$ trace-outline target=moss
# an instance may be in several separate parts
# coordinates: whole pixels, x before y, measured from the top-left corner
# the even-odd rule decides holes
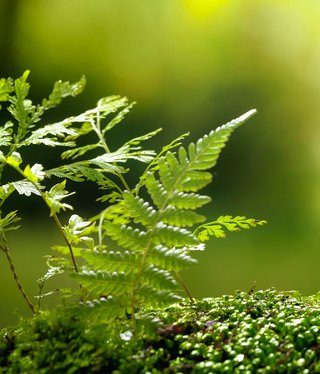
[[[163,310],[148,311],[149,316],[160,319],[161,324],[154,333],[148,333],[145,328],[133,335],[127,320],[110,326],[105,322],[89,321],[82,316],[75,316],[63,308],[52,312],[46,311],[29,320],[22,320],[16,328],[2,330],[0,345],[0,372],[5,373],[35,372],[40,373],[232,373],[320,373],[320,301],[315,297],[303,297],[297,292],[281,292],[272,289],[265,291],[259,291],[251,294],[239,292],[234,295],[200,300],[192,304],[188,303],[172,306]]]

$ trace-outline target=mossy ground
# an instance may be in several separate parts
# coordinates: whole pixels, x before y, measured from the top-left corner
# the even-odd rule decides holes
[[[153,334],[145,332],[133,333],[129,320],[110,324],[86,318],[71,313],[65,309],[44,312],[31,319],[22,320],[18,326],[2,330],[0,338],[0,373],[320,373],[320,302],[317,296],[303,297],[297,292],[281,292],[271,289],[252,293],[238,292],[234,295],[199,300],[192,304],[188,303],[172,306],[163,310],[148,311],[149,315],[160,320],[161,324]]]

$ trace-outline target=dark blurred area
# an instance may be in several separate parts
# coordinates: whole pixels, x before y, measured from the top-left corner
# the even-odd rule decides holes
[[[31,97],[36,103],[48,96],[55,80],[77,81],[83,73],[87,79],[86,91],[77,97],[65,100],[62,105],[49,113],[45,120],[49,123],[91,108],[103,95],[120,94],[138,102],[121,126],[110,133],[109,145],[114,148],[131,137],[162,127],[164,132],[149,144],[159,150],[162,145],[184,132],[191,131],[189,139],[193,141],[207,132],[252,108],[258,109],[258,114],[235,133],[220,159],[215,171],[214,182],[207,192],[214,198],[206,215],[212,220],[222,214],[241,215],[268,220],[268,225],[255,230],[231,234],[226,239],[211,241],[206,252],[199,254],[199,264],[183,275],[195,297],[212,296],[232,292],[237,289],[249,290],[255,280],[258,288],[297,289],[308,295],[319,290],[318,273],[320,230],[320,75],[320,3],[316,0],[304,1],[268,0],[165,0],[151,2],[147,0],[68,0],[1,0],[0,5],[0,77],[18,77],[27,69],[31,69]],[[47,270],[42,256],[50,253],[50,246],[60,240],[44,208],[37,208],[38,200],[16,197],[10,201],[13,209],[20,208],[24,226],[9,237],[17,268],[31,295],[37,295],[36,280]],[[23,314],[28,313],[11,278],[4,256],[0,252],[0,325],[16,319],[10,313],[16,308]],[[97,208],[95,198],[100,194],[90,185],[86,191],[80,191],[73,201],[81,205],[79,214],[90,217]],[[58,154],[36,150],[28,158],[49,165]],[[5,112],[0,112],[1,125],[5,122]],[[140,166],[133,170],[132,184],[136,179],[135,170],[141,170]]]

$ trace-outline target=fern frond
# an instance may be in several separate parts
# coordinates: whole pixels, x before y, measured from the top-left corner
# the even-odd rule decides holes
[[[149,173],[146,176],[146,186],[149,193],[154,203],[161,209],[167,204],[169,204],[177,208],[182,209],[197,209],[211,201],[211,198],[207,196],[194,193],[184,193],[174,189],[169,193],[167,189],[158,181],[156,179],[153,174]]]
[[[125,272],[110,272],[94,271],[92,270],[88,271],[84,270],[81,272],[71,274],[86,290],[95,295],[108,295],[110,294],[114,296],[123,295],[123,294],[131,291],[132,287],[132,276],[124,273]]]
[[[191,143],[188,148],[188,152],[190,163],[189,170],[205,170],[213,168],[216,164],[221,151],[225,146],[230,137],[234,130],[245,122],[256,113],[256,110],[251,110],[241,116],[214,130],[213,130],[207,135],[197,141],[196,144]],[[179,152],[179,157],[181,164],[186,156],[184,152]]]
[[[19,126],[18,131],[15,137],[18,144],[28,130],[34,126],[31,118],[35,111],[35,107],[30,100],[27,100],[28,92],[29,94],[30,84],[26,82],[30,71],[26,70],[22,76],[14,81],[14,90],[16,94],[9,97],[11,104],[8,109],[10,113],[17,121]]]
[[[176,186],[177,180],[181,178],[182,173],[184,173],[185,166],[181,165],[173,153],[169,151],[159,161],[159,170],[160,180],[162,184],[166,191],[171,191]]]
[[[10,92],[11,94],[14,90],[13,81],[11,78],[5,79],[6,78],[1,78],[0,81],[0,102],[5,102],[9,100]],[[1,110],[1,105],[0,108]]]
[[[133,103],[128,105],[128,99],[125,97],[121,97],[118,95],[113,95],[100,99],[97,105],[97,112],[96,112],[99,116],[100,118],[104,118],[108,115],[116,112],[121,108],[126,107],[124,108],[127,109],[122,112],[123,116],[126,114],[126,110],[129,111],[131,106],[135,104]],[[117,121],[113,122],[111,121],[105,125],[104,132],[108,131],[113,128]]]
[[[50,109],[60,104],[63,99],[70,96],[74,97],[81,93],[85,89],[86,80],[83,75],[78,82],[71,84],[68,82],[64,82],[60,80],[55,83],[52,91],[48,99],[43,99],[41,106],[38,106],[38,110],[42,112],[42,113],[46,110]]]
[[[125,317],[127,309],[129,309],[128,298],[124,297],[114,297],[110,295],[108,296],[90,300],[82,303],[77,307],[72,308],[74,315],[83,315],[91,320],[95,319],[101,321],[112,321],[118,318]]]
[[[0,199],[3,203],[15,190],[15,188],[10,184],[6,184],[1,186],[0,187]]]
[[[141,149],[140,147],[138,148],[141,142],[148,140],[153,137],[157,135],[158,133],[162,131],[162,128],[159,128],[151,132],[145,134],[141,136],[136,137],[130,140],[123,145],[120,149],[122,148],[126,149],[127,147],[132,148],[133,146],[135,150],[137,150]]]
[[[8,146],[11,144],[12,140],[12,131],[13,123],[9,121],[2,127],[0,127],[0,146]]]
[[[182,141],[185,137],[189,136],[189,132],[179,136],[179,137],[175,139],[167,145],[162,147],[161,151],[154,158],[149,164],[142,176],[140,178],[139,182],[136,187],[136,193],[138,193],[140,189],[140,188],[144,186],[146,182],[146,175],[148,175],[148,173],[153,173],[158,169],[158,165],[159,161],[163,155],[167,152],[176,148],[180,146]]]
[[[163,207],[165,201],[165,203],[166,203],[168,199],[168,194],[166,190],[164,188],[162,184],[157,181],[153,173],[149,172],[146,175],[146,177],[145,182],[147,190],[151,197],[153,202],[155,203],[158,208]]]
[[[130,226],[118,224],[116,223],[107,222],[104,227],[108,235],[112,239],[118,243],[118,245],[136,252],[143,252],[148,243],[149,235],[145,231],[134,228]]]
[[[208,196],[202,195],[194,193],[186,193],[175,191],[172,195],[170,199],[168,199],[168,203],[173,206],[180,209],[193,209],[191,210],[197,209],[210,202],[211,200],[212,199]]]
[[[105,250],[101,251],[95,250],[93,251],[84,251],[82,254],[83,257],[90,266],[95,269],[112,272],[115,271],[119,272],[123,271],[128,274],[134,271],[137,267],[137,256],[135,252],[127,251],[107,251]]]
[[[47,204],[50,209],[50,216],[54,216],[55,214],[61,212],[59,211],[69,209],[72,210],[72,206],[66,203],[62,202],[62,200],[69,196],[73,195],[75,193],[69,193],[69,192],[65,190],[66,180],[63,181],[53,186],[50,190],[45,192],[44,195],[45,200]]]
[[[172,205],[168,205],[162,212],[161,217],[162,222],[166,223],[167,224],[179,227],[189,227],[204,221],[206,217],[195,212],[190,210],[181,209],[177,209],[173,206]]]
[[[188,171],[187,175],[185,179],[181,184],[181,190],[185,192],[194,192],[198,191],[208,185],[212,180],[212,174],[208,172],[202,171]]]
[[[6,231],[15,230],[19,228],[20,227],[18,224],[18,226],[15,224],[19,222],[21,218],[17,216],[17,211],[13,211],[9,213],[5,216],[6,217],[0,219],[0,232],[2,232],[2,233]]]
[[[178,227],[165,224],[162,222],[158,222],[154,229],[153,239],[154,243],[158,244],[162,244],[170,247],[179,246],[199,244],[197,238],[193,236],[191,232],[183,228]]]
[[[141,305],[151,305],[157,307],[162,307],[184,300],[181,296],[172,292],[172,290],[160,290],[154,287],[150,286],[146,284],[141,284],[138,289],[137,292],[138,303]]]
[[[49,97],[36,107],[27,98],[29,88],[27,72],[13,83],[0,81],[0,99],[11,101],[9,111],[18,122],[18,131],[11,135],[12,125],[11,121],[0,129],[0,145],[11,146],[9,155],[0,154],[2,165],[8,164],[25,175],[28,180],[12,182],[0,187],[0,197],[6,198],[14,189],[27,195],[35,193],[44,197],[52,216],[62,210],[73,208],[62,200],[70,195],[65,189],[66,179],[77,181],[91,180],[101,188],[112,191],[100,199],[112,204],[94,218],[96,225],[75,215],[71,216],[67,226],[61,227],[68,246],[55,246],[54,250],[67,255],[74,245],[72,256],[80,257],[82,261],[81,271],[74,265],[76,272],[71,275],[83,286],[78,293],[82,300],[93,299],[84,303],[80,309],[89,314],[90,310],[108,320],[130,313],[135,321],[136,310],[142,306],[164,306],[182,299],[176,292],[179,271],[196,262],[190,255],[191,251],[204,249],[203,240],[210,236],[223,236],[226,230],[233,231],[261,224],[265,221],[257,221],[241,217],[221,216],[215,221],[199,226],[193,233],[191,228],[203,222],[205,217],[195,211],[210,201],[210,197],[197,193],[212,181],[212,174],[206,170],[215,166],[220,153],[233,131],[255,112],[250,112],[211,132],[185,148],[180,145],[187,134],[182,135],[163,148],[157,156],[153,150],[144,149],[141,143],[158,134],[161,128],[128,141],[115,151],[110,151],[105,134],[119,123],[134,104],[129,104],[127,99],[113,96],[101,99],[96,107],[83,113],[37,129],[30,136],[29,131],[40,118],[44,111],[59,104],[64,97],[77,95],[84,87],[84,79],[73,85],[67,82],[57,82]],[[38,164],[21,169],[22,158],[16,151],[19,147],[40,144],[52,147],[57,146],[74,147],[62,153],[62,159],[78,159],[72,163],[46,171]],[[124,164],[130,160],[135,160],[149,164],[136,187],[131,190],[123,176],[127,171]],[[40,281],[43,282],[52,276],[72,269],[72,261],[57,257],[57,262]],[[51,176],[65,178],[62,182],[55,185],[48,191],[42,193],[40,181]],[[77,139],[92,132],[99,138],[95,144],[77,145]],[[0,222],[0,226],[5,226],[5,220],[16,222],[15,211]],[[113,242],[113,250],[106,250],[110,238]],[[92,151],[91,156],[83,160],[79,159]],[[141,187],[145,187],[144,194],[139,194]],[[113,180],[121,180],[121,185],[117,185]],[[12,90],[10,85],[14,86],[15,94],[11,95]],[[98,243],[94,243],[94,236],[98,236]],[[96,298],[105,294],[106,298]]]
[[[74,181],[79,182],[86,180],[95,182],[102,186],[108,185],[108,179],[100,171],[93,168],[89,166],[88,167],[84,161],[82,165],[81,161],[80,163],[77,163],[66,165],[46,171],[46,174],[49,176],[53,175],[62,178],[66,178]],[[115,168],[112,169],[115,170]]]
[[[114,173],[124,173],[127,171],[122,167],[116,164],[119,163],[125,163],[128,159],[127,155],[126,155],[116,152],[112,153],[106,153],[102,155],[89,160],[88,162],[99,167],[101,170],[99,171]]]
[[[75,159],[81,156],[90,151],[99,147],[99,144],[90,144],[88,145],[87,145],[71,149],[69,149],[61,154],[61,158],[63,159],[67,159],[72,158],[70,159]]]
[[[8,184],[14,187],[14,188],[20,195],[31,196],[31,194],[40,195],[40,193],[38,189],[34,186],[34,184],[29,181],[25,180],[19,180],[21,181],[11,182]],[[39,189],[41,189],[43,188],[39,185],[38,184]],[[1,186],[4,187],[6,186]]]
[[[71,147],[75,146],[75,143],[70,141],[70,142],[65,141],[65,137],[69,135],[70,136],[75,135],[76,131],[72,128],[68,128],[65,123],[59,122],[53,124],[47,125],[36,130],[32,132],[32,134],[26,139],[20,143],[19,147],[24,146],[28,146],[32,144],[35,145],[44,145],[52,147],[58,146]],[[63,140],[59,140],[60,137]]]
[[[135,223],[141,223],[144,227],[149,228],[155,223],[158,216],[157,212],[148,202],[137,196],[135,196],[131,193],[126,190],[123,194],[123,199],[126,213],[130,215],[133,219]]]
[[[162,245],[155,245],[149,252],[147,259],[147,263],[153,264],[164,269],[171,271],[179,271],[188,267],[193,264],[198,263],[194,258],[187,254],[188,252],[186,247],[178,248],[169,248]]]
[[[169,271],[161,269],[152,264],[150,264],[144,269],[143,270],[143,274],[141,280],[144,284],[147,284],[158,289],[164,289],[168,290],[173,289],[177,287],[177,283]]]
[[[255,113],[255,109],[234,120],[220,127],[201,138],[196,143],[190,143],[187,150],[182,147],[179,148],[178,157],[169,151],[159,160],[159,173],[161,182],[166,191],[171,191],[175,189],[180,191],[185,192],[184,187],[185,183],[192,181],[192,191],[197,191],[209,182],[208,174],[205,174],[204,178],[199,178],[199,172],[210,169],[215,166],[221,151],[225,145],[233,131],[242,124]],[[194,174],[195,170],[198,173]],[[197,183],[198,180],[202,182]],[[188,189],[191,188],[187,185]]]
[[[254,227],[261,226],[267,222],[264,220],[258,220],[250,218],[247,218],[243,216],[239,216],[233,217],[229,215],[221,216],[216,220],[205,224],[200,226],[196,229],[195,233],[199,240],[204,241],[208,240],[211,235],[217,238],[225,238],[226,234],[226,230],[229,231],[238,231],[241,229],[248,229]]]
[[[108,123],[105,127],[102,132],[102,133],[104,136],[106,132],[110,130],[124,119],[125,115],[128,114],[131,109],[136,103],[134,102],[130,104],[127,104],[128,100],[126,98],[122,101],[118,102],[118,105],[121,105],[116,108],[116,110],[117,110],[122,107],[125,106],[122,110],[118,112],[116,116],[111,120]]]

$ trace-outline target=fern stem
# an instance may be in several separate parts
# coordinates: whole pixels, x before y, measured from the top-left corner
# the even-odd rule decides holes
[[[178,280],[181,284],[189,299],[191,303],[194,303],[194,300],[192,296],[183,279],[181,275],[178,271],[175,271],[175,274]]]
[[[104,149],[106,153],[111,153],[111,152],[102,133],[100,123],[101,119],[99,111],[97,113],[97,125],[96,127],[93,123],[92,126],[93,128],[98,137],[103,149]],[[121,181],[125,188],[126,189],[129,191],[131,191],[131,190],[124,178],[120,173],[116,173],[116,174]]]
[[[71,258],[75,271],[78,272],[78,268],[76,263],[75,258],[71,244],[66,236],[61,224],[61,223],[57,215],[55,214],[54,213],[53,218],[60,232],[66,243],[70,253]]]
[[[151,235],[151,236],[148,243],[147,242],[146,248],[143,253],[143,255],[137,270],[136,276],[133,283],[131,298],[131,307],[133,319],[135,319],[134,310],[135,306],[136,290],[141,278],[144,264],[145,264],[146,258],[149,251],[150,247],[152,243],[152,239],[154,234],[154,228]]]
[[[121,181],[126,189],[127,191],[131,191],[130,187],[129,186],[122,175],[120,173],[118,176]]]
[[[75,259],[73,251],[71,244],[66,236],[60,221],[57,215],[55,214],[54,213],[53,218],[57,227],[66,243],[69,250],[73,265],[76,272],[78,272],[78,268]],[[23,171],[24,170],[21,170],[19,166],[13,166],[13,168],[21,174],[21,175],[32,183],[39,193],[39,194],[45,203],[49,208],[50,210],[50,207],[47,202],[46,198],[44,194],[37,184],[34,181],[27,178]]]
[[[7,245],[5,236],[2,234],[0,249],[4,252],[6,257],[9,264],[10,270],[16,283],[19,290],[31,311],[34,315],[36,313],[33,305],[29,299],[25,291],[19,278],[12,258],[9,252],[10,251]]]

